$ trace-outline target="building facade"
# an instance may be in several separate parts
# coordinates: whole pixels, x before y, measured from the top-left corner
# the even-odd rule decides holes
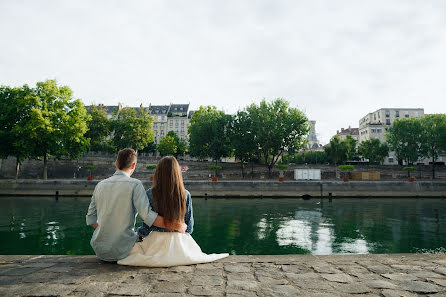
[[[372,138],[377,138],[382,142],[386,142],[386,133],[389,127],[391,127],[395,121],[400,118],[418,118],[424,115],[424,108],[382,108],[368,114],[359,120],[359,143],[368,140]],[[398,164],[394,152],[390,152],[388,157],[385,159],[384,164]]]
[[[357,146],[359,143],[359,128],[351,128],[351,126],[347,127],[349,128],[341,128],[341,131],[337,130],[336,136],[338,136],[339,137],[341,141],[345,141],[348,135],[349,136],[350,136],[357,141]]]

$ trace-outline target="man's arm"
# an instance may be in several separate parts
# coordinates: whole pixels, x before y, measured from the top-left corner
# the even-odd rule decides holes
[[[151,207],[146,193],[141,183],[135,186],[132,199],[135,207],[138,213],[146,224],[149,226],[154,225],[161,228],[166,228],[163,217],[158,215],[157,213],[153,211]],[[184,233],[187,227],[185,224],[183,224],[178,226],[177,230],[182,233]]]
[[[91,225],[92,227],[97,228],[98,227],[97,220],[96,197],[95,199],[96,188],[93,194],[91,200],[87,213],[86,218],[86,223],[87,225]]]

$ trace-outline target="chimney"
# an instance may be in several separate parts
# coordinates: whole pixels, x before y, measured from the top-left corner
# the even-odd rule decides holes
[[[344,128],[341,128],[341,132],[344,132]]]
[[[118,110],[119,112],[122,108],[122,104],[120,103],[118,103]]]
[[[337,134],[339,134],[339,130],[337,130]]]

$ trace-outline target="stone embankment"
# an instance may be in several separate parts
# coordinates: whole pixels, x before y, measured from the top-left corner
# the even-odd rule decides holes
[[[332,255],[324,256],[301,255],[265,256],[232,256],[214,263],[166,268],[150,268],[128,267],[99,261],[93,256],[0,256],[0,296],[173,296],[299,296],[324,297],[348,296],[369,297],[375,296],[396,297],[429,296],[446,297],[446,255],[421,254],[393,255]]]
[[[273,181],[221,181],[215,182],[190,180],[184,182],[186,187],[194,197],[282,197],[299,198],[306,194],[312,197],[428,197],[441,197],[446,198],[446,181],[418,181],[414,182],[402,181],[351,181],[347,182],[339,181],[287,181],[283,182]],[[73,180],[0,180],[0,195],[7,196],[19,195],[46,196],[50,195],[69,196],[91,196],[98,181]],[[150,182],[143,181],[144,187],[149,188]]]

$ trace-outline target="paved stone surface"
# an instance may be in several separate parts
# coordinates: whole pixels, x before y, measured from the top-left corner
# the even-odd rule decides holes
[[[405,255],[334,255],[322,256],[306,255],[260,256],[232,256],[213,263],[163,268],[126,267],[100,261],[93,256],[0,256],[0,296],[105,296],[156,296],[167,297],[190,296],[300,296],[323,297],[327,296],[394,297],[432,296],[446,297],[446,255],[420,254],[407,254]]]

